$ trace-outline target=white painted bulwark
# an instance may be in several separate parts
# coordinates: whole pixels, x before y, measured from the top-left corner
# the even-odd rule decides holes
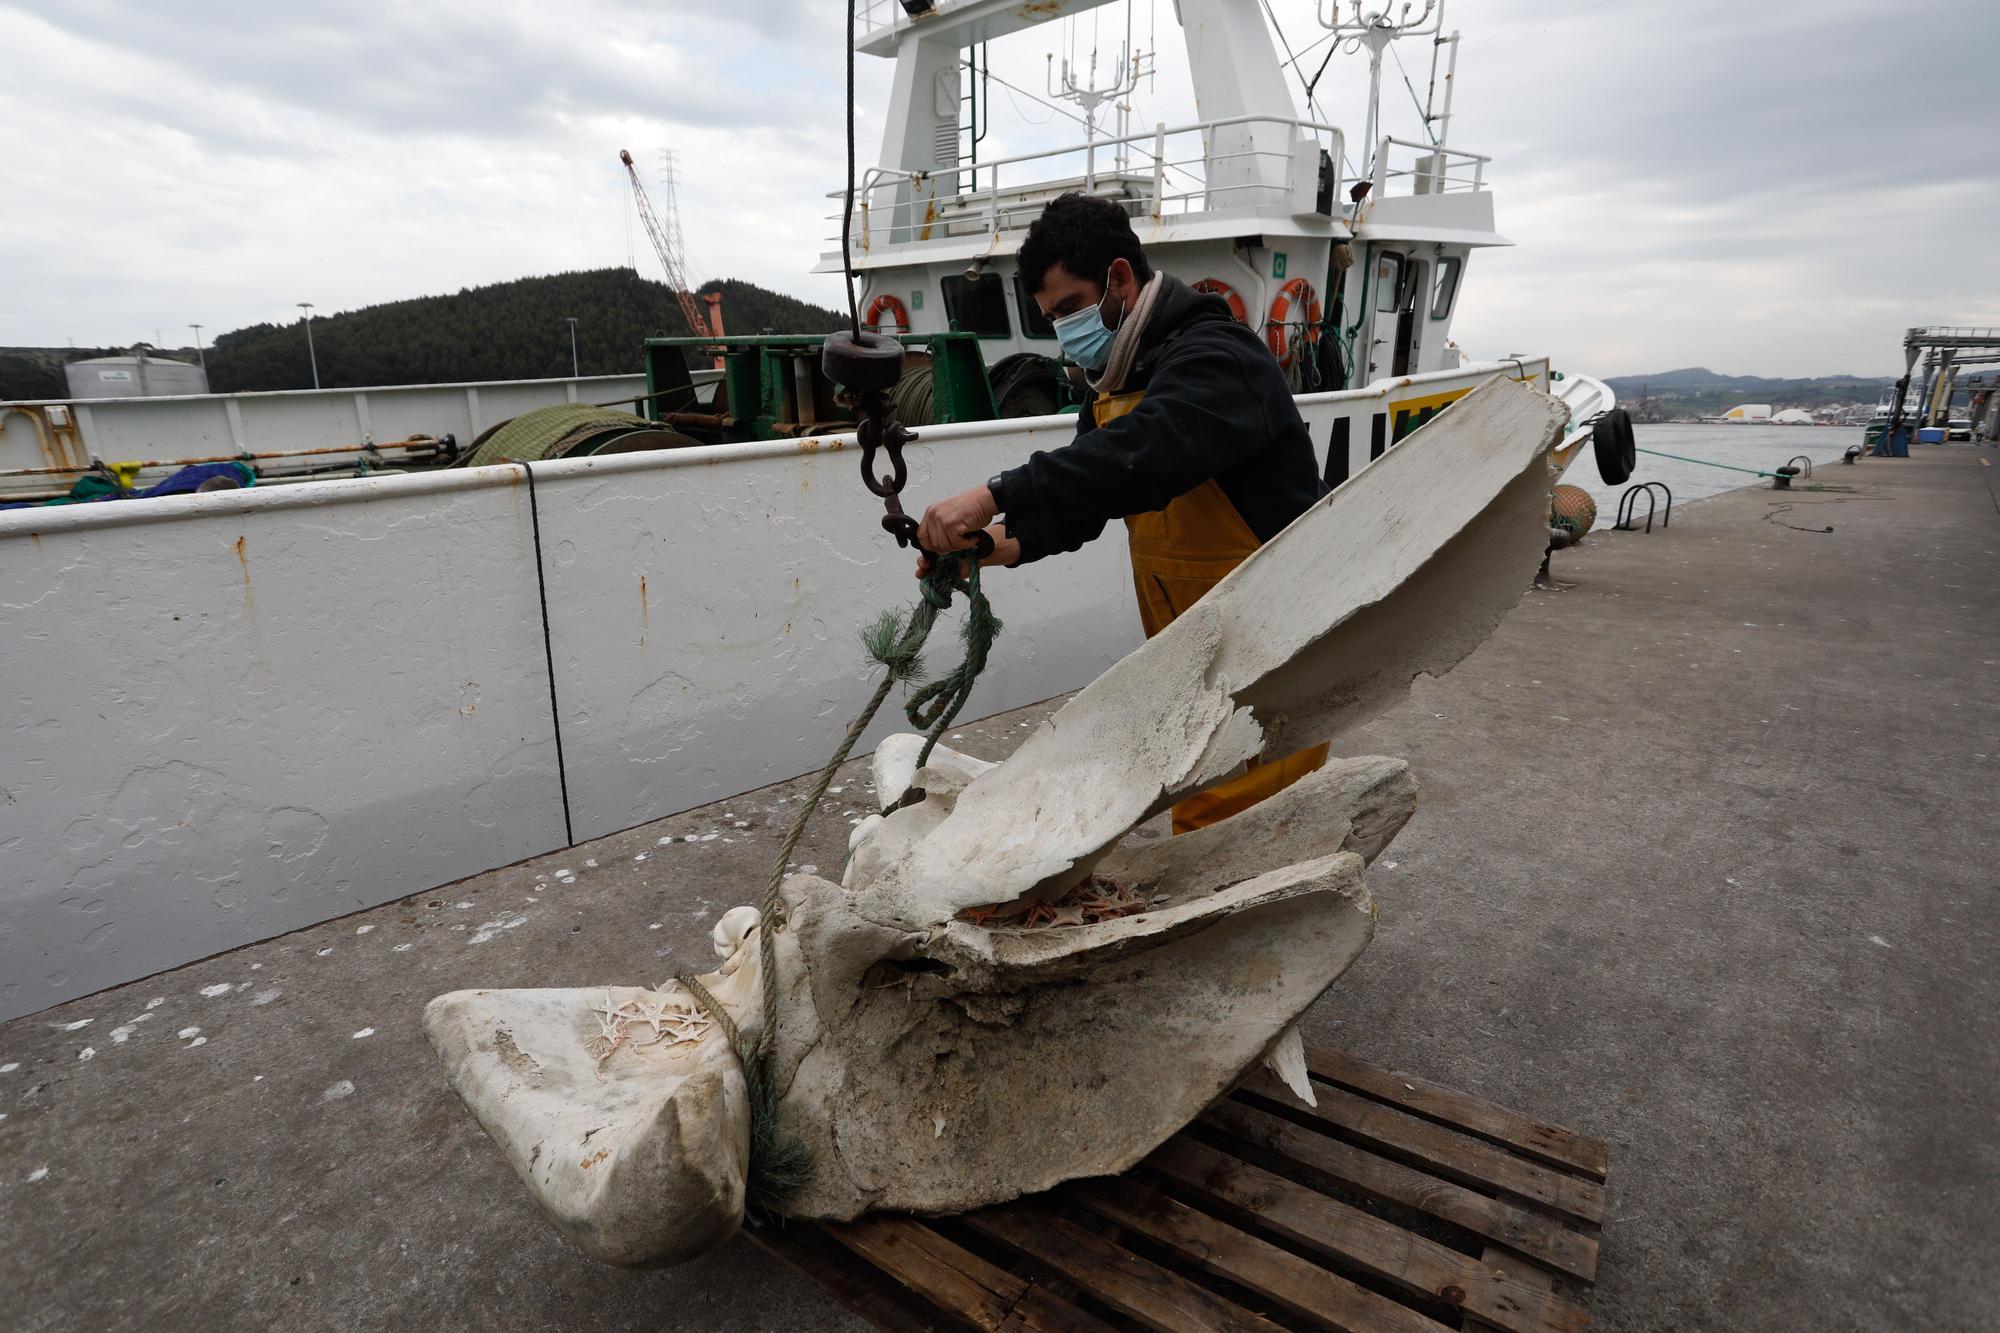
[[[71,400],[0,403],[0,469],[88,465],[91,460],[177,460],[249,452],[330,448],[450,434],[466,446],[485,427],[534,408],[572,401],[627,403],[647,392],[644,374],[535,380],[94,399],[81,407]]]
[[[0,671],[9,699],[0,745],[0,1013],[8,1017],[561,845],[562,825],[546,679],[530,668],[543,654],[526,498],[512,468],[443,477],[402,477],[6,515],[0,533]]]
[[[874,685],[857,633],[878,611],[914,600],[913,559],[880,530],[881,505],[861,487],[850,437],[549,462],[534,469],[551,635],[545,648],[529,487],[520,467],[451,471],[0,513],[0,674],[9,698],[0,745],[0,1019],[565,845],[548,661],[552,658],[574,837],[586,839],[807,771],[822,761]],[[1081,688],[1140,641],[1122,534],[1114,522],[1100,541],[1073,556],[989,575],[988,592],[1005,628],[966,719]],[[1489,365],[1299,400],[1317,448],[1346,437],[1348,475],[1367,465],[1377,430],[1387,441],[1495,372]],[[1072,417],[927,428],[910,452],[912,510],[1070,437]],[[958,646],[956,612],[941,621],[928,656],[941,671]],[[903,723],[887,710],[865,747]]]
[[[538,464],[551,622],[576,838],[587,839],[804,771],[823,759],[876,683],[857,632],[881,610],[915,602],[914,558],[881,531],[881,506],[858,484],[856,451],[782,442]],[[1121,533],[1070,557],[986,575],[988,596],[1006,628],[963,715],[967,720],[1052,696],[1091,680],[1141,640]],[[974,485],[1038,448],[1058,446],[1074,432],[1074,417],[1051,417],[1032,422],[929,428],[908,455],[911,497],[936,497]],[[959,613],[956,607],[937,623],[926,659],[938,671],[957,660]],[[887,707],[859,749],[909,724]]]
[[[504,467],[0,515],[0,669],[13,705],[0,729],[0,843],[10,872],[0,884],[0,1014],[8,1017],[565,845],[528,492],[520,468]],[[535,470],[575,836],[594,836],[803,771],[820,762],[873,685],[856,636],[866,618],[913,595],[912,560],[880,531],[880,506],[857,484],[857,453],[829,439],[820,453],[787,442],[541,465]],[[968,718],[1078,687],[1138,641],[1136,611],[1116,543],[1028,575],[995,576],[992,592],[1008,630]],[[1009,427],[935,429],[911,455],[917,487],[972,484],[1019,455],[1023,431]],[[955,644],[955,620],[940,622],[939,661]],[[1042,436],[1074,429],[1066,417],[1037,424]]]

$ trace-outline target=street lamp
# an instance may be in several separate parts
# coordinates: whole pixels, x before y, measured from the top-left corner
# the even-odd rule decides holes
[[[314,307],[313,303],[307,302],[296,303],[305,313],[304,317],[308,341],[309,355],[311,359],[313,380],[313,387],[317,390],[321,387],[316,362],[316,352],[313,345],[310,312]]]
[[[195,333],[197,350],[201,368],[206,382],[206,375],[205,352],[202,347],[201,334],[202,325],[196,323],[189,326]]]
[[[580,378],[580,371],[578,367],[577,342],[576,333],[577,317],[564,317],[569,327],[570,340],[572,345],[572,356],[573,378]]]

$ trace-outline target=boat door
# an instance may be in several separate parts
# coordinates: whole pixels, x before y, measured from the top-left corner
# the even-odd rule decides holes
[[[1415,373],[1419,360],[1422,321],[1419,302],[1424,289],[1428,265],[1405,252],[1391,249],[1375,250],[1371,278],[1371,339],[1367,378],[1372,379],[1385,375],[1400,376]]]
[[[1397,377],[1416,373],[1419,369],[1422,320],[1422,313],[1419,306],[1422,295],[1427,289],[1426,276],[1429,265],[1412,257],[1406,259],[1396,315],[1391,373]]]

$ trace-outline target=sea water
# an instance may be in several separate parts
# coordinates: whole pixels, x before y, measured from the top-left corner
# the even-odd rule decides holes
[[[1591,445],[1586,442],[1561,479],[1589,492],[1598,505],[1597,528],[1609,528],[1615,521],[1619,497],[1628,486],[1648,481],[1661,482],[1671,490],[1676,505],[1744,486],[1771,486],[1771,479],[1710,464],[1772,472],[1798,454],[1811,460],[1818,481],[1820,468],[1836,466],[1848,446],[1861,444],[1862,427],[1683,424],[1642,424],[1635,426],[1636,443],[1641,450],[1651,449],[1705,462],[1691,462],[1640,452],[1634,476],[1619,486],[1607,486],[1600,478]],[[1635,497],[1637,524],[1644,527],[1645,496]]]

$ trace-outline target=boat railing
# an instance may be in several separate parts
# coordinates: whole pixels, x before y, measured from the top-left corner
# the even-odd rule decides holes
[[[1137,220],[1226,212],[1282,211],[1303,215],[1338,206],[1343,139],[1338,127],[1310,120],[1248,115],[1171,127],[1161,124],[1151,131],[959,165],[914,171],[880,166],[868,169],[856,185],[852,242],[857,255],[905,244],[996,235],[1029,226],[1049,200],[1072,190],[1114,199]],[[838,207],[827,218],[833,229],[828,244],[838,247],[843,216]],[[838,206],[845,191],[827,194]]]
[[[1907,333],[1910,338],[1926,341],[1944,342],[1957,339],[1984,341],[2000,338],[2000,328],[1993,327],[1951,326],[1912,327]]]
[[[1418,195],[1485,191],[1484,169],[1491,156],[1385,136],[1374,159],[1373,194],[1378,199],[1394,194]]]
[[[865,37],[881,30],[891,28],[908,14],[900,0],[860,0],[856,17],[857,23],[856,32],[858,37]]]

